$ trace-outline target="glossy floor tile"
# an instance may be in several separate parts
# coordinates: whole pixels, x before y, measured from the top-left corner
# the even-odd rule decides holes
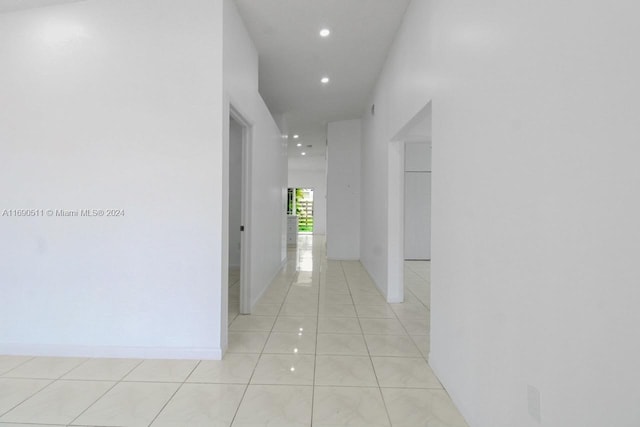
[[[230,425],[245,391],[245,387],[240,385],[218,384],[184,384],[153,422],[151,427],[225,427]]]
[[[123,382],[118,384],[90,407],[71,424],[75,425],[145,427],[149,425],[164,407],[178,389],[179,384],[173,383],[149,383]]]
[[[32,357],[22,356],[4,356],[0,355],[0,376],[5,373],[27,362],[32,359]]]
[[[248,384],[252,375],[259,358],[258,354],[227,353],[222,361],[201,361],[186,381],[190,383],[211,383],[234,384]]]
[[[368,355],[366,344],[362,335],[363,334],[318,334],[317,339],[317,354],[326,355]]]
[[[442,390],[419,390],[393,389],[383,388],[382,391],[386,405],[393,427],[468,427],[465,421],[454,406],[446,392]]]
[[[271,333],[264,349],[264,353],[291,354],[315,354],[316,346],[316,338],[315,334],[300,332],[302,333],[271,332]]]
[[[442,388],[436,376],[423,358],[374,357],[371,357],[379,383],[381,387],[418,388]]]
[[[309,426],[311,417],[313,386],[277,386],[251,385],[247,389],[232,425],[236,427],[276,426],[287,427],[296,427]]]
[[[62,379],[77,380],[115,381],[119,381],[144,362],[140,360],[128,359],[89,359],[84,362],[63,376]]]
[[[348,386],[371,387],[376,387],[378,383],[373,367],[370,356],[346,356],[324,355],[319,355],[316,357],[315,380],[315,385],[334,386]]]
[[[358,318],[340,317],[324,317],[318,319],[318,333],[323,334],[358,334],[362,333],[361,322]]]
[[[52,423],[65,425],[71,422],[82,413],[85,409],[96,401],[115,385],[111,382],[75,381],[56,381],[2,416],[0,422],[27,423]]]
[[[274,385],[313,385],[313,381],[315,364],[315,357],[312,355],[291,355],[269,354],[263,354],[260,359],[251,380],[251,384]]]
[[[269,333],[263,332],[229,332],[228,337],[229,342],[228,347],[228,353],[261,353],[269,336]]]
[[[7,378],[3,379],[0,379],[0,414],[3,414],[9,411],[16,406],[29,398],[44,388],[52,382],[49,380],[25,379],[16,379]]]
[[[275,316],[249,315],[238,315],[229,327],[229,331],[271,331],[276,318]]]
[[[366,342],[370,353],[373,356],[406,357],[420,357],[421,354],[411,338],[409,336],[393,335],[365,335]]]
[[[405,304],[387,304],[360,262],[326,260],[323,237],[300,236],[297,248],[289,250],[288,263],[276,276],[251,315],[239,315],[240,278],[238,269],[229,270],[229,317],[228,349],[223,361],[101,359],[0,356],[0,427],[41,427],[45,426],[104,427],[359,427],[468,427],[427,363],[429,351],[430,263],[412,261],[405,263]]]
[[[364,427],[386,427],[391,426],[379,388],[349,387],[329,387],[317,386],[314,393],[313,427],[343,426]]]
[[[77,358],[43,357],[38,358],[33,358],[26,362],[3,374],[4,377],[21,378],[58,379],[83,363],[87,359]]]
[[[145,360],[131,371],[124,379],[124,381],[141,382],[184,382],[189,375],[194,369],[198,362],[190,360]]]

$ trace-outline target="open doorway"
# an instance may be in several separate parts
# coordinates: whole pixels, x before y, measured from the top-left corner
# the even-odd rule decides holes
[[[288,197],[287,214],[290,216],[297,216],[297,234],[313,234],[314,230],[314,190],[310,188],[288,188]]]
[[[409,288],[411,300],[416,299],[430,309],[431,226],[431,154],[432,150],[431,125],[432,107],[430,101],[400,130],[389,144],[388,183],[389,202],[388,207],[388,303],[405,302],[405,285]]]
[[[420,303],[430,310],[430,301],[431,243],[431,140],[405,142],[404,183],[404,286],[405,300]]]
[[[404,183],[404,259],[415,261],[430,261],[431,255],[431,141],[420,141],[418,142],[405,142]]]
[[[229,173],[228,236],[228,284],[228,320],[229,324],[238,314],[249,314],[251,309],[250,300],[250,264],[249,253],[250,229],[249,225],[250,181],[250,128],[248,124],[235,110],[231,109],[229,120],[229,158],[228,169]]]

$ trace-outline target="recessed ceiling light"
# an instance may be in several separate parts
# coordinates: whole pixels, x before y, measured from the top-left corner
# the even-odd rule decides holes
[[[321,29],[320,33],[319,33],[321,37],[328,37],[331,33],[330,29],[324,28],[322,29]]]
[[[301,154],[302,156],[306,156],[306,152],[302,152]]]
[[[330,80],[329,77],[324,77],[321,79],[321,83],[326,84],[328,84]]]
[[[297,147],[301,147],[302,145],[303,144],[299,143],[298,142]]]
[[[293,135],[293,137],[294,139],[298,139],[299,137],[299,135],[297,134],[295,135]]]

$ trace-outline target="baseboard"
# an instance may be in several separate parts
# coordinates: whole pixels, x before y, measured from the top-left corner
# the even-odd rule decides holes
[[[267,284],[262,290],[259,295],[255,296],[252,300],[251,305],[251,310],[253,310],[253,308],[256,304],[259,301],[278,275],[286,265],[288,260],[286,256],[282,261],[280,265],[272,276],[267,283]]]
[[[28,344],[0,344],[0,355],[12,355],[46,357],[76,357],[99,358],[122,358],[145,359],[168,359],[191,360],[221,360],[223,355],[221,348],[173,347],[131,347],[109,346],[72,346]]]

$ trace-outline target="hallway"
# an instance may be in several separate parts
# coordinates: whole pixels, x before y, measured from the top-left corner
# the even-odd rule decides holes
[[[428,262],[410,262],[406,264],[407,303],[387,305],[359,262],[326,261],[323,237],[299,236],[298,248],[289,251],[289,261],[262,298],[251,316],[230,315],[229,349],[223,361],[179,361],[0,357],[0,427],[35,426],[209,426],[395,426],[462,427],[466,425],[426,362],[428,350]]]

